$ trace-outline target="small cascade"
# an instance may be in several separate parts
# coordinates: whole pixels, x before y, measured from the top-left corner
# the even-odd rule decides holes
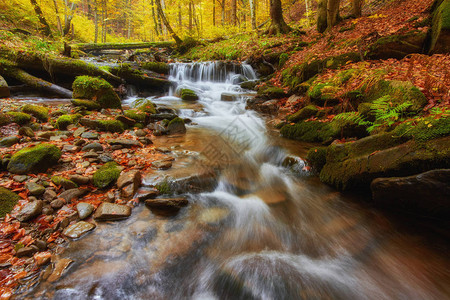
[[[255,80],[257,77],[251,66],[247,64],[227,63],[218,61],[220,62],[206,62],[184,63],[177,63],[171,64],[170,75],[169,79],[176,82],[183,81],[200,82],[198,81],[207,82],[237,83],[238,81]]]

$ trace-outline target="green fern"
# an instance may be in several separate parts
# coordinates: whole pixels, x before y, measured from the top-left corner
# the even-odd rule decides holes
[[[373,123],[367,120],[358,112],[349,112],[345,113],[342,113],[334,117],[334,120],[339,120],[344,122],[349,123],[355,124],[361,126],[365,126],[372,125]]]

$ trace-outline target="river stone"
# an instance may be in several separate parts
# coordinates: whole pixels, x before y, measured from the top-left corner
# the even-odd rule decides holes
[[[88,144],[83,147],[82,150],[83,151],[87,152],[92,150],[93,151],[99,152],[104,150],[103,146],[99,143],[90,143],[92,144]]]
[[[216,207],[212,207],[214,208],[209,208],[202,211],[201,212],[198,218],[198,222],[201,224],[206,225],[217,225],[227,218],[230,212],[228,209],[224,208]]]
[[[172,161],[168,160],[158,160],[160,161],[156,161],[152,162],[152,166],[158,169],[164,170],[168,169],[172,167]]]
[[[79,185],[83,185],[88,184],[90,180],[89,177],[75,174],[74,175],[70,175],[68,176],[70,180],[74,182]]]
[[[39,200],[31,202],[28,203],[21,209],[16,218],[20,221],[23,222],[30,220],[37,216],[41,214],[43,207],[43,201]]]
[[[168,113],[160,113],[158,114],[151,114],[149,117],[149,122],[152,122],[166,120],[171,120],[177,117],[177,115],[176,114]]]
[[[90,189],[74,188],[75,189],[70,189],[65,191],[58,196],[58,197],[63,199],[67,202],[69,202],[75,199],[77,199],[85,195],[90,192]]]
[[[79,202],[76,207],[78,212],[79,218],[82,220],[90,216],[94,210],[94,206],[92,204],[83,202]]]
[[[44,193],[43,195],[43,199],[46,201],[50,201],[56,198],[57,195],[55,191],[51,189],[47,188]]]
[[[20,130],[18,131],[19,135],[24,136],[31,137],[31,138],[35,137],[35,133],[34,132],[30,127],[24,126],[18,129]]]
[[[53,272],[50,275],[47,279],[48,282],[54,282],[58,280],[62,275],[63,273],[69,266],[73,261],[69,259],[65,258],[56,261]]]
[[[71,225],[64,230],[63,234],[68,237],[75,239],[80,237],[86,233],[90,231],[96,227],[97,226],[93,224],[88,222],[82,221],[80,221],[76,223]]]
[[[373,200],[377,205],[388,208],[394,208],[404,210],[412,210],[435,215],[449,216],[450,210],[450,169],[438,169],[411,176],[405,177],[378,178],[372,181],[371,188]]]
[[[130,148],[134,146],[141,147],[141,145],[139,141],[128,139],[111,139],[106,142],[112,146],[118,145],[126,148]]]
[[[18,249],[16,253],[16,257],[30,257],[39,250],[38,249],[37,247],[24,247],[19,249]]]
[[[0,75],[0,98],[6,98],[10,97],[10,91],[7,83],[4,78]]]
[[[81,136],[81,138],[83,138],[95,140],[99,138],[99,133],[93,132],[84,132]]]
[[[87,130],[83,127],[81,127],[77,128],[73,133],[74,138],[75,137],[79,137]]]
[[[61,157],[61,150],[57,146],[50,144],[39,144],[39,145],[32,147],[25,148],[17,152],[12,156],[7,168],[9,172],[16,174],[38,173],[47,171],[48,168],[56,164]]]
[[[159,198],[157,199],[149,199],[145,201],[146,206],[151,207],[149,208],[168,209],[178,209],[188,204],[188,200],[185,198]]]
[[[30,194],[34,196],[38,196],[42,195],[45,191],[45,187],[34,182],[28,182],[25,184],[25,188],[29,191]]]
[[[0,147],[10,147],[14,145],[15,144],[19,143],[20,139],[18,137],[14,136],[8,136],[10,137],[5,137],[0,140]]]
[[[144,201],[148,199],[152,199],[157,197],[159,195],[159,191],[158,190],[153,188],[154,189],[141,188],[143,189],[139,189],[136,196],[136,199],[140,201]]]
[[[97,221],[108,221],[119,220],[127,218],[131,215],[131,209],[129,206],[103,202],[97,209],[94,215],[94,219]]]
[[[135,120],[127,117],[123,115],[120,115],[115,118],[116,120],[121,122],[128,126],[132,127],[136,122]]]
[[[66,202],[64,200],[60,199],[56,199],[52,201],[51,200],[50,206],[54,209],[56,210],[59,209],[64,206]]]
[[[127,199],[132,198],[140,186],[142,178],[142,173],[138,170],[131,170],[131,171],[121,174],[118,179],[117,184],[118,187],[121,191],[121,196]]]
[[[169,134],[185,133],[186,132],[186,128],[184,122],[184,120],[178,117],[169,122],[167,128]]]
[[[231,102],[232,101],[236,101],[238,99],[238,95],[231,93],[222,93],[221,96],[221,101]]]

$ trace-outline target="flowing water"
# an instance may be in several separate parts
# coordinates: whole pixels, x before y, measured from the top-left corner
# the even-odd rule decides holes
[[[74,260],[66,275],[55,282],[43,281],[27,295],[31,298],[76,299],[448,299],[450,295],[450,283],[448,247],[446,242],[423,233],[413,225],[400,226],[378,212],[357,204],[365,199],[350,199],[323,185],[303,170],[304,162],[294,155],[303,153],[300,142],[287,142],[272,134],[261,117],[255,112],[245,110],[245,101],[253,95],[236,85],[244,77],[253,81],[256,77],[250,66],[213,63],[180,64],[172,64],[170,78],[176,85],[165,97],[151,98],[156,104],[176,109],[182,117],[193,120],[185,135],[160,137],[154,140],[156,146],[170,147],[175,158],[173,170],[152,172],[145,177],[144,183],[151,186],[156,180],[179,172],[192,175],[213,168],[218,170],[215,188],[206,192],[196,193],[185,190],[190,204],[171,217],[158,215],[141,205],[135,208],[131,217],[123,222],[100,223],[94,232],[72,243],[60,256]],[[176,95],[181,88],[191,88],[199,94],[200,100],[195,103],[182,102]],[[220,101],[224,93],[236,101]],[[287,156],[293,157],[289,166],[282,165]]]

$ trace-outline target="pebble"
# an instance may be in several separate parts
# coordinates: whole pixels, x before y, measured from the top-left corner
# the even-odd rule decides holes
[[[60,199],[57,199],[53,200],[50,204],[51,207],[55,209],[59,209],[64,206],[65,202],[64,200]]]
[[[98,139],[99,135],[98,133],[94,132],[85,132],[81,134],[82,139],[83,138],[90,139]]]
[[[56,193],[53,189],[47,188],[44,193],[43,195],[43,199],[47,201],[50,201],[56,198],[57,194]]]

